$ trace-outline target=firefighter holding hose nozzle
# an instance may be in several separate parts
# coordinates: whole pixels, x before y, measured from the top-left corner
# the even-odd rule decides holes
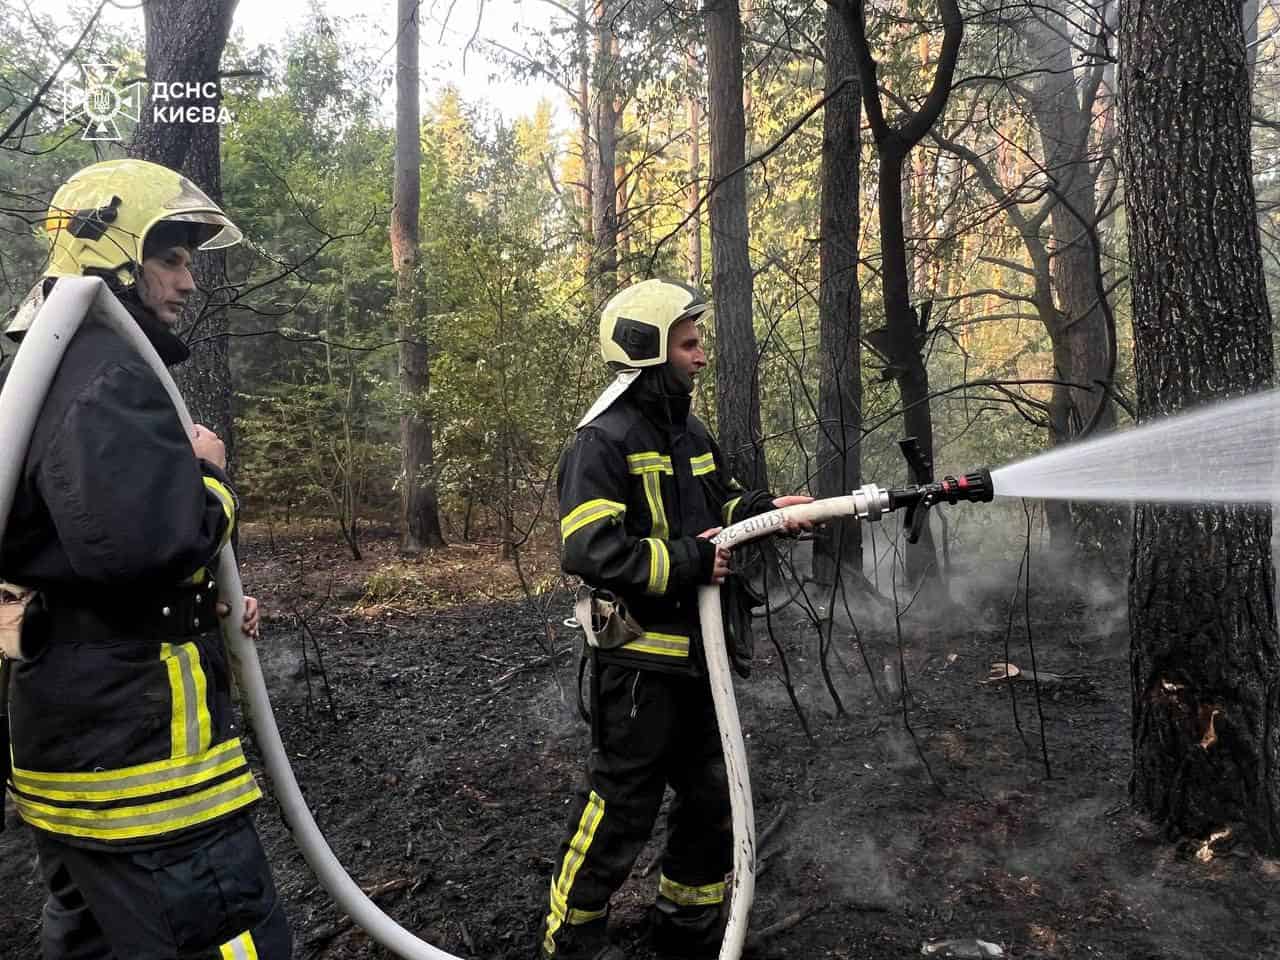
[[[0,617],[0,637],[6,637],[0,701],[7,695],[12,755],[10,790],[19,814],[33,829],[48,897],[43,913],[42,946],[45,960],[110,957],[151,960],[185,957],[286,959],[291,954],[291,936],[249,809],[261,795],[237,737],[231,703],[229,663],[219,631],[214,559],[235,530],[237,502],[226,474],[223,442],[204,426],[188,436],[160,380],[124,339],[103,325],[88,324],[69,342],[33,431],[0,554],[0,578],[27,589],[22,617]],[[241,233],[194,183],[171,169],[137,160],[111,160],[85,167],[56,192],[45,224],[51,249],[48,268],[7,332],[18,339],[59,277],[101,277],[168,365],[181,363],[189,351],[173,330],[194,287],[190,267],[195,250],[231,246]],[[252,636],[258,629],[257,603],[247,597],[241,628]]]
[[[539,932],[537,955],[542,959],[623,960],[624,952],[610,942],[606,929],[609,898],[623,883],[650,834],[668,783],[675,791],[650,930],[655,947],[683,956],[715,956],[723,930],[722,908],[732,856],[729,792],[712,700],[702,656],[696,587],[728,580],[725,603],[737,605],[737,640],[745,620],[734,591],[728,551],[709,542],[721,527],[780,507],[810,502],[812,498],[743,490],[729,474],[722,454],[704,424],[689,412],[694,378],[706,365],[699,325],[712,307],[699,290],[673,280],[649,279],[620,290],[602,309],[600,351],[617,377],[583,418],[558,474],[564,569],[584,579],[575,614],[586,635],[585,663],[591,665],[587,713],[593,738],[584,783],[576,798],[552,874],[549,907]]]

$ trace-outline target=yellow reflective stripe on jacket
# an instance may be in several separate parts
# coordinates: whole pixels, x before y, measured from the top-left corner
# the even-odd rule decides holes
[[[646,592],[655,595],[662,595],[666,593],[669,579],[670,565],[669,551],[665,541],[654,538],[645,538],[644,542],[649,545],[650,555],[650,571]]]
[[[633,474],[639,474],[651,472],[674,474],[673,465],[670,457],[654,451],[645,451],[627,455],[628,471]]]
[[[566,540],[576,531],[598,520],[622,515],[626,509],[625,504],[603,499],[592,499],[572,509],[561,521],[562,542]]]
[[[178,758],[111,770],[75,773],[33,771],[14,767],[12,774],[14,785],[22,793],[46,800],[63,801],[72,800],[97,802],[116,801],[168,793],[215,779],[247,765],[240,739],[234,738],[221,743],[199,756]]]
[[[209,710],[207,678],[200,660],[199,652],[194,642],[180,644],[162,643],[160,657],[167,667],[171,696],[171,757],[176,758],[199,755],[208,750],[212,740],[212,722]]]
[[[247,930],[231,940],[219,946],[219,960],[258,960],[258,954],[255,943],[250,931]]]
[[[742,497],[736,497],[726,502],[722,510],[724,525],[729,526],[733,521],[733,514],[735,509],[741,501]]]
[[[206,489],[213,493],[219,501],[228,520],[226,528],[220,542],[220,547],[229,542],[233,532],[236,518],[235,498],[229,489],[214,477],[206,475],[203,478]]]
[[[239,777],[175,799],[145,804],[103,809],[54,806],[29,800],[17,792],[12,795],[19,813],[30,826],[57,834],[100,840],[120,840],[159,836],[214,820],[246,806],[262,796],[251,772],[247,771]]]
[[[656,472],[644,472],[642,476],[642,483],[651,514],[651,531],[655,536],[664,540],[668,538],[669,531],[661,489],[661,474]]]
[[[660,873],[659,886],[659,895],[681,906],[699,906],[723,903],[726,890],[726,883],[721,881],[699,886],[690,886],[678,883]]]
[[[709,452],[696,457],[691,458],[690,463],[693,475],[698,476],[708,474],[715,471],[714,453]]]
[[[670,457],[654,451],[646,451],[627,455],[628,469],[631,474],[640,476],[651,517],[651,532],[654,537],[666,540],[670,534],[661,487],[662,474],[675,475]]]
[[[640,639],[623,644],[618,650],[666,657],[685,658],[689,657],[690,643],[690,638],[685,636],[645,631]]]
[[[554,935],[573,912],[568,909],[568,898],[577,874],[585,859],[605,812],[605,801],[592,789],[580,818],[578,827],[571,841],[558,874],[553,880],[550,891],[550,911],[546,920],[543,947],[548,954],[554,954],[556,950]]]

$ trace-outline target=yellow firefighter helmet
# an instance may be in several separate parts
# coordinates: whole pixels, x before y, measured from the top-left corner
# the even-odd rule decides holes
[[[616,293],[606,304],[601,313],[599,329],[599,341],[603,358],[610,366],[636,369],[661,365],[667,361],[668,337],[670,329],[683,320],[701,317],[711,309],[711,304],[697,288],[676,280],[655,278],[633,284]]]
[[[160,222],[190,224],[193,247],[206,250],[228,247],[240,242],[242,234],[220,208],[188,178],[166,167],[137,159],[118,159],[96,163],[77,172],[55,193],[44,225],[51,248],[46,277],[83,276],[86,272],[114,274],[124,287],[134,284],[136,265],[142,262],[147,233]]]

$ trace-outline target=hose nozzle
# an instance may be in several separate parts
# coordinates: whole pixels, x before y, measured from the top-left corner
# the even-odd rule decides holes
[[[940,481],[913,485],[888,492],[889,506],[891,510],[906,508],[907,541],[911,543],[917,543],[927,517],[927,510],[939,502],[954,504],[962,501],[975,502],[991,502],[995,496],[989,470],[985,468],[959,477],[946,476]]]

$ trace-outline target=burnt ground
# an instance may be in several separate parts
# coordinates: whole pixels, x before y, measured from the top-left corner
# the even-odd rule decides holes
[[[1031,682],[984,683],[994,660],[1030,667],[1020,603],[1008,657],[1004,647],[1014,566],[986,597],[979,590],[935,627],[905,619],[901,672],[892,619],[859,614],[865,659],[839,625],[827,669],[844,711],[837,710],[822,675],[815,631],[796,603],[771,618],[776,647],[760,629],[756,671],[738,690],[762,844],[749,957],[877,959],[919,957],[925,941],[973,937],[1002,945],[1006,957],[1159,960],[1280,957],[1280,863],[1220,843],[1211,851],[1169,840],[1127,804],[1129,709],[1127,646],[1122,608],[1062,591],[1033,589],[1031,623],[1039,671],[1041,723]],[[530,958],[555,853],[587,741],[575,704],[576,637],[561,624],[572,602],[563,585],[524,601],[511,567],[486,547],[453,547],[418,564],[396,564],[390,538],[371,538],[364,562],[354,563],[326,533],[251,536],[245,550],[245,582],[266,604],[262,655],[285,744],[316,817],[348,871],[392,917],[437,946],[466,958]],[[294,929],[298,958],[388,957],[334,907],[293,847],[270,798],[256,813]],[[37,957],[40,892],[30,838],[11,810],[0,843],[0,957]],[[645,910],[657,884],[653,841],[614,904],[612,928],[635,960],[652,960],[644,941]],[[541,589],[556,583],[550,556],[524,563],[526,581]],[[783,654],[813,738],[807,738],[782,681]]]

